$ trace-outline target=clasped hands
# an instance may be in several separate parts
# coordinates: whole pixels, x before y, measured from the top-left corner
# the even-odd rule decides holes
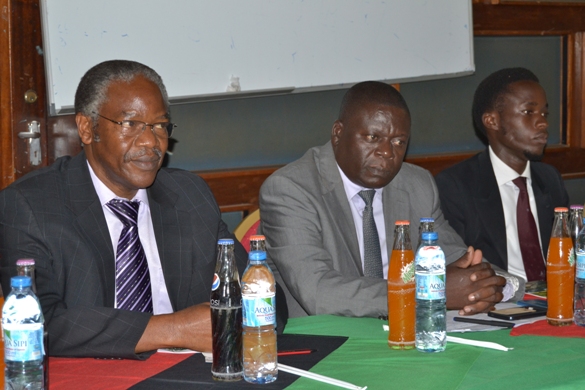
[[[446,276],[447,284],[446,289],[447,309],[459,309],[459,315],[471,315],[483,312],[487,312],[495,308],[495,304],[501,301],[503,297],[503,288],[506,283],[506,278],[496,275],[490,264],[486,262],[482,262],[482,254],[481,250],[475,250],[470,246],[466,254],[454,262],[448,265],[446,269]]]

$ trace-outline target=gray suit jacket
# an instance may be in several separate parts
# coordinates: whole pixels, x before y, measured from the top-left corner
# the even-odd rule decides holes
[[[10,277],[16,274],[15,262],[22,257],[36,259],[36,285],[49,333],[49,354],[56,356],[83,356],[137,358],[146,358],[147,354],[135,355],[134,349],[150,318],[150,314],[114,309],[115,285],[115,256],[102,208],[90,177],[84,152],[73,158],[67,157],[58,159],[53,165],[30,174],[0,192],[0,244],[1,282],[5,296],[10,290]],[[221,220],[221,216],[213,195],[204,181],[194,174],[182,170],[161,169],[153,185],[147,190],[156,240],[169,297],[174,310],[180,310],[192,305],[208,302],[216,259],[216,247],[218,238],[234,238]],[[245,268],[247,254],[236,239],[236,254],[240,272]]]
[[[457,231],[466,243],[482,250],[485,258],[491,263],[505,270],[508,269],[507,243],[505,221],[502,203],[496,179],[490,159],[488,149],[437,174],[436,180],[440,193],[442,209],[451,226]],[[535,197],[543,254],[546,259],[554,218],[554,207],[568,207],[569,199],[563,181],[559,173],[553,166],[538,162],[531,162],[532,189]]]
[[[323,314],[376,317],[387,314],[387,280],[364,277],[355,227],[341,177],[337,167],[330,141],[323,146],[310,149],[303,157],[277,171],[265,181],[260,192],[260,206],[263,232],[266,236],[268,254],[274,265],[275,276],[285,290],[290,317]],[[415,245],[420,217],[434,217],[440,243],[450,264],[465,253],[467,248],[462,240],[448,224],[440,209],[438,193],[430,172],[405,162],[396,177],[383,190],[383,200],[388,249],[392,248],[395,220],[411,220],[411,236]]]

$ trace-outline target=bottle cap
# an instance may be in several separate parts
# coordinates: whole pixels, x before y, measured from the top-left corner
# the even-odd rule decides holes
[[[18,259],[16,263],[17,266],[34,266],[35,264],[35,260],[33,259]]]
[[[434,218],[420,218],[420,223],[434,223]]]
[[[249,260],[257,261],[266,260],[266,252],[262,251],[251,251],[249,254]]]
[[[397,220],[395,223],[395,225],[410,225],[410,221],[406,220]]]
[[[585,207],[583,205],[577,204],[573,204],[575,205],[571,205],[570,208],[572,210],[581,210]]]
[[[232,239],[221,239],[219,240],[218,241],[218,245],[232,245],[234,244],[234,240]]]
[[[250,241],[252,241],[265,240],[265,236],[263,235],[253,235],[251,236],[250,237]]]
[[[438,238],[438,233],[436,232],[423,232],[422,235],[422,240],[437,240]]]
[[[568,208],[566,207],[555,207],[554,210],[555,214],[557,212],[568,212]]]
[[[23,288],[27,287],[31,287],[32,283],[31,278],[27,276],[16,276],[11,278],[11,287]]]

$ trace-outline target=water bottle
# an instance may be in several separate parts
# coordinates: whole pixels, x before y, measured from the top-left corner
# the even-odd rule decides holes
[[[420,247],[420,246],[422,242],[422,233],[427,232],[433,232],[434,230],[434,218],[420,218],[419,230],[418,237],[417,247],[416,248]]]
[[[27,276],[31,278],[32,290],[35,295],[37,294],[35,279],[35,259],[20,259],[16,261],[17,275],[20,276]],[[48,332],[45,327],[43,337],[43,343],[45,350],[45,354],[43,363],[44,371],[44,387],[48,389],[48,381],[49,377],[48,373],[49,365],[49,351]]]
[[[422,236],[422,243],[417,252],[415,258],[416,307],[415,344],[416,349],[422,352],[440,352],[445,350],[446,344],[446,325],[445,270],[445,257],[443,251],[437,243],[438,237],[437,232],[424,232]]]
[[[234,241],[230,239],[219,239],[218,244],[218,255],[212,287],[210,303],[211,309],[212,331],[212,350],[213,358],[211,370],[213,379],[221,381],[234,381],[241,380],[243,373],[242,350],[242,298],[238,271],[236,266],[234,252]]]
[[[579,233],[575,241],[576,257],[576,267],[575,288],[574,311],[574,321],[576,325],[583,326],[585,327],[585,217],[582,220],[583,227]]]
[[[266,263],[266,251],[250,251],[249,256],[249,263],[242,277],[243,319],[243,344],[244,366],[244,378],[248,383],[265,384],[276,380],[278,372],[277,362],[276,323],[275,281],[272,271]]]
[[[17,275],[20,276],[30,276],[32,285],[32,290],[36,296],[37,293],[35,279],[35,259],[20,259],[16,261]]]
[[[570,207],[569,220],[568,225],[569,223],[569,228],[570,234],[574,244],[576,251],[576,239],[583,226],[583,205],[571,205]]]
[[[44,319],[40,304],[31,287],[31,278],[26,276],[11,277],[12,292],[6,297],[2,312],[2,323],[4,342],[5,364],[5,388],[12,390],[39,390],[44,389],[43,367],[44,350],[43,339]]]
[[[265,236],[263,235],[252,235],[249,240],[250,244],[250,252],[255,251],[266,251]]]

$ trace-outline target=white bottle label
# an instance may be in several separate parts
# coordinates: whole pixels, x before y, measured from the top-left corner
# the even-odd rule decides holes
[[[256,327],[268,325],[275,325],[276,321],[275,312],[275,294],[259,296],[255,294],[245,295],[243,295],[243,325],[249,327]]]
[[[43,324],[4,324],[3,329],[5,349],[5,358],[7,361],[20,362],[39,360],[43,359],[44,352],[43,341]]]
[[[585,279],[585,252],[578,252],[576,258],[577,256],[576,267],[576,277],[580,279]]]
[[[445,259],[443,251],[437,246],[425,246],[418,251],[415,262],[416,264],[415,278],[416,282],[416,299],[427,300],[440,300],[445,299],[445,286],[446,282],[445,269]]]

